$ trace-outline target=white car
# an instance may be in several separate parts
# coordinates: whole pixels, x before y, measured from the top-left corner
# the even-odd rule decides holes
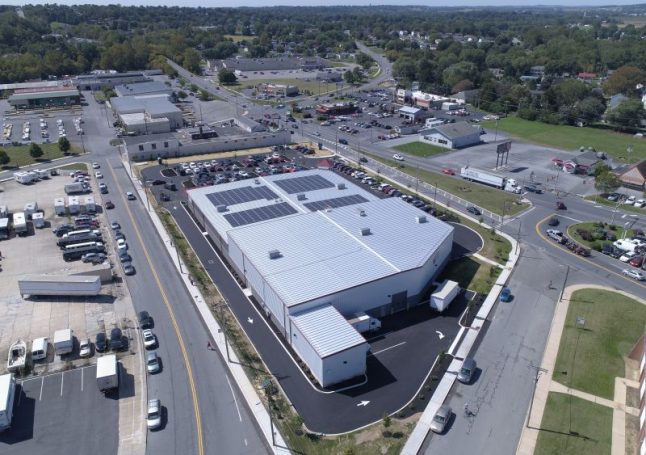
[[[634,205],[635,201],[636,201],[636,197],[634,196],[629,196],[623,203],[626,205]]]
[[[151,329],[146,329],[142,331],[142,335],[145,348],[151,348],[155,346],[157,342],[156,340],[156,336],[154,334]]]
[[[95,171],[95,176],[97,179],[101,179],[103,178],[103,174],[101,172],[97,171],[96,173]]]
[[[640,208],[644,207],[646,205],[646,201],[643,199],[639,199],[635,201],[634,206]]]
[[[318,137],[319,135],[320,137],[320,132],[316,131],[313,133],[313,134]]]
[[[393,157],[393,159],[400,161],[404,161],[404,157],[402,155],[398,154],[394,154]]]
[[[639,281],[644,281],[644,275],[640,272],[636,270],[629,269],[625,269],[621,272],[626,276],[632,278]]]
[[[146,419],[147,428],[151,430],[158,429],[161,425],[161,407],[159,399],[149,399],[148,402],[147,412]]]
[[[131,192],[126,192],[126,196],[128,200],[134,200],[136,199],[135,195]]]
[[[85,338],[80,341],[79,348],[79,356],[82,358],[89,357],[91,354],[91,344],[89,339]]]
[[[628,262],[633,258],[637,256],[637,253],[633,251],[634,252],[627,252],[620,257],[619,260],[622,262]]]
[[[99,169],[100,167],[99,163],[93,162],[92,164],[92,168],[95,169]]]

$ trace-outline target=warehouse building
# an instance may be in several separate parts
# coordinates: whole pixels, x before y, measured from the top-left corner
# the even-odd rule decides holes
[[[113,88],[118,85],[149,81],[150,79],[142,72],[129,72],[121,73],[114,71],[96,71],[91,74],[79,75],[72,80],[79,90],[93,90],[91,91],[101,90],[105,88]]]
[[[114,97],[110,99],[110,104],[126,131],[131,134],[146,134],[165,133],[183,126],[183,118],[181,110],[168,100],[168,96],[164,94],[153,95]]]
[[[12,95],[8,98],[8,103],[15,108],[35,108],[57,106],[80,105],[80,93],[75,87],[69,86],[64,86],[52,87],[46,86],[44,87],[37,87],[21,89],[16,89]]]
[[[346,320],[358,312],[368,311],[377,318],[416,306],[427,298],[430,286],[449,258],[452,246],[453,227],[396,198],[382,199],[330,171],[316,169],[292,174],[283,174],[189,190],[189,206],[215,245],[220,249],[287,342],[299,355],[323,387],[357,376],[365,367],[366,344],[361,343],[352,327]]]
[[[129,84],[124,84],[115,86],[114,91],[119,97],[134,96],[161,95],[165,95],[169,98],[173,95],[173,90],[162,82],[156,81],[149,81],[147,82],[141,82]]]
[[[420,131],[420,139],[435,145],[449,149],[457,149],[479,144],[481,141],[480,137],[482,128],[466,122],[457,122],[455,123],[443,124]]]

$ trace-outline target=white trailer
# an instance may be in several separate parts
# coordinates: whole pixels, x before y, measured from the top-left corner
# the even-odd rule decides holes
[[[28,218],[38,211],[38,206],[37,202],[33,201],[35,202],[29,202],[25,204],[24,209],[24,213],[27,218]]]
[[[27,184],[31,183],[35,180],[35,176],[36,174],[28,172],[15,172],[13,175],[15,180],[20,183],[23,184]]]
[[[118,370],[118,362],[115,354],[101,356],[97,362],[97,383],[99,390],[105,393],[106,392],[112,389],[118,388],[119,383]]]
[[[458,283],[450,280],[445,280],[431,296],[430,303],[431,308],[439,312],[444,311],[458,294],[460,290]]]
[[[355,313],[354,318],[348,319],[348,323],[354,327],[359,333],[362,333],[374,331],[381,329],[381,321],[375,318],[368,315],[364,312],[358,312],[360,313]]]
[[[24,212],[17,212],[13,214],[13,223],[15,231],[18,235],[27,233],[28,229]]]
[[[101,289],[101,282],[99,276],[67,275],[27,275],[22,277],[18,280],[18,284],[20,292],[23,297],[28,296],[94,296],[99,294]]]
[[[71,329],[63,329],[61,330],[57,330],[54,335],[54,340],[53,342],[56,355],[63,355],[73,352],[74,340]]]
[[[96,211],[96,206],[95,201],[93,196],[86,196],[84,199],[84,211],[87,213],[95,213]]]
[[[12,415],[15,395],[16,383],[13,374],[5,374],[0,376],[0,431],[3,431],[11,427]]]
[[[68,201],[68,208],[70,215],[72,215],[80,213],[80,204],[79,197],[75,196],[69,196]]]
[[[73,183],[67,184],[65,185],[64,190],[67,195],[85,193],[89,191],[89,187],[87,184],[80,182],[75,182],[77,183]]]
[[[503,189],[507,180],[503,177],[472,167],[467,166],[461,168],[460,176],[464,179],[471,181],[474,181],[496,187],[496,188]]]
[[[49,171],[36,169],[32,171],[37,177],[37,178],[41,180],[50,178],[49,177],[49,173],[47,172]]]
[[[65,199],[63,198],[55,198],[54,201],[54,206],[55,212],[57,216],[65,216],[66,214],[66,210]]]

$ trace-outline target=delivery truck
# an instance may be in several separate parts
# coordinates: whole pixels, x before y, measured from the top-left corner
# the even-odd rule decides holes
[[[5,374],[0,376],[0,432],[10,428],[12,419],[12,414],[15,394],[16,384],[13,374]]]
[[[118,369],[118,362],[115,354],[100,356],[97,362],[97,383],[99,390],[105,393],[113,389],[117,389],[119,384]]]
[[[73,352],[74,340],[71,329],[63,329],[61,330],[57,330],[54,335],[54,342],[53,342],[56,355],[64,355]]]
[[[64,190],[67,195],[78,194],[86,193],[90,191],[90,186],[86,183],[80,182],[76,182],[74,183],[67,184],[64,186]]]
[[[484,184],[510,192],[519,194],[522,190],[515,179],[508,178],[469,166],[461,168],[460,176],[464,179]]]
[[[368,315],[364,312],[358,312],[360,313],[355,313],[353,318],[349,319],[348,321],[359,333],[372,332],[381,329],[381,321],[375,318]]]
[[[101,290],[100,276],[67,275],[26,275],[18,278],[18,284],[20,292],[23,297],[30,296],[95,296],[99,294]]]

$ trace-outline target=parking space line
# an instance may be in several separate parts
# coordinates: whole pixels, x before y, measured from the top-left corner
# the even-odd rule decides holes
[[[40,392],[39,397],[39,401],[43,400],[42,399],[42,395],[44,382],[45,377],[42,377],[41,384]]]
[[[379,354],[389,350],[400,346],[406,344],[406,340],[402,342],[397,344],[383,349],[376,352],[370,354],[370,355],[375,356]]]
[[[63,392],[64,376],[64,371],[61,375],[61,386],[60,395],[61,397],[63,396]]]

